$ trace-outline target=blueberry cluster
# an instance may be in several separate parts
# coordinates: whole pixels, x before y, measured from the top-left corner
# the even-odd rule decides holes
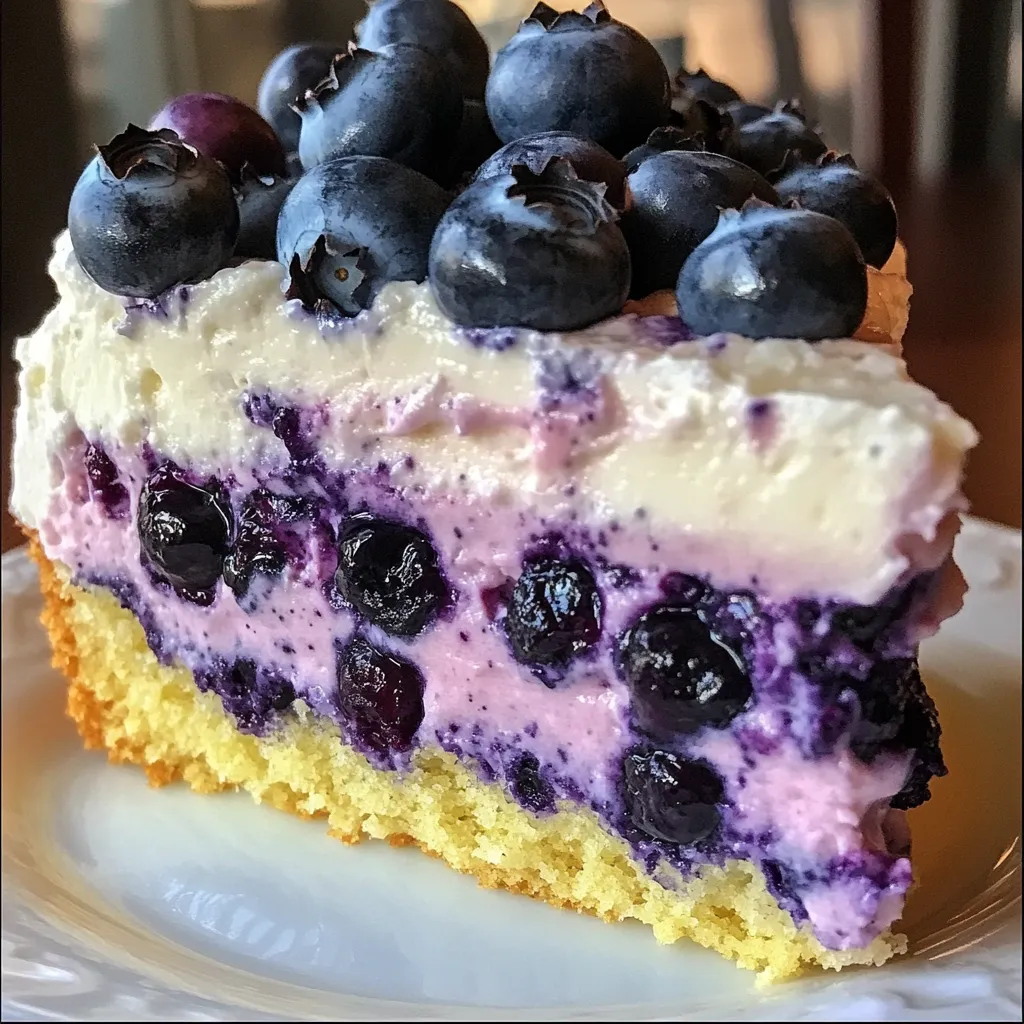
[[[827,147],[795,103],[770,108],[745,102],[734,89],[700,71],[669,76],[651,42],[611,16],[600,0],[578,13],[538,4],[490,65],[487,47],[469,18],[452,0],[377,0],[348,45],[313,43],[289,47],[273,60],[259,85],[258,111],[219,93],[186,94],[167,103],[145,130],[132,126],[97,153],[78,181],[69,206],[69,232],[81,265],[100,286],[119,295],[152,299],[170,287],[208,277],[234,259],[278,259],[290,271],[289,296],[320,313],[352,317],[370,304],[387,281],[429,281],[438,305],[453,321],[468,327],[581,328],[620,311],[626,299],[674,289],[682,319],[692,331],[816,339],[852,334],[866,311],[866,264],[879,267],[890,257],[898,234],[895,208],[884,186]]]

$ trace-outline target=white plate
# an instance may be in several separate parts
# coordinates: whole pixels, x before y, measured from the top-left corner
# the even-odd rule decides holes
[[[324,826],[254,806],[246,795],[199,797],[179,786],[151,792],[139,770],[108,766],[101,755],[84,753],[62,712],[63,682],[49,667],[33,571],[21,551],[3,558],[3,1019],[90,1020],[452,1019],[585,1020],[1020,1020],[1021,1012],[1021,731],[1021,534],[969,521],[959,541],[958,558],[973,587],[967,606],[923,652],[925,675],[942,712],[950,777],[936,783],[934,800],[914,814],[915,866],[922,885],[911,897],[905,921],[912,954],[883,968],[816,976],[766,990],[755,990],[752,977],[706,950],[684,943],[662,948],[641,925],[608,925],[508,894],[485,890],[418,852],[369,843],[351,849],[324,837]]]

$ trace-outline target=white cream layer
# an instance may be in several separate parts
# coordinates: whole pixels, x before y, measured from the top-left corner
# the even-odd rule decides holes
[[[75,430],[130,448],[146,442],[169,457],[218,474],[287,459],[281,442],[243,415],[242,394],[262,390],[325,410],[327,423],[318,442],[330,465],[414,457],[420,482],[433,493],[452,490],[463,473],[470,489],[496,503],[521,502],[556,515],[571,483],[596,518],[629,520],[642,507],[653,530],[680,533],[693,539],[694,570],[727,583],[757,575],[760,587],[777,596],[818,593],[870,604],[910,570],[939,566],[950,552],[964,453],[977,441],[973,428],[927,390],[909,381],[903,362],[886,347],[856,342],[751,341],[723,336],[668,347],[651,341],[635,316],[619,317],[573,335],[525,333],[504,351],[474,345],[439,312],[426,285],[396,284],[386,287],[373,310],[339,331],[325,330],[282,298],[282,266],[252,261],[189,288],[187,301],[171,304],[168,317],[137,315],[130,337],[118,329],[127,316],[121,300],[102,291],[81,272],[65,233],[57,239],[50,269],[61,298],[37,330],[17,343],[21,397],[17,415],[12,508],[26,526],[40,526],[62,475],[57,455]],[[591,421],[570,403],[560,411],[542,405],[541,367],[581,353],[600,393]]]

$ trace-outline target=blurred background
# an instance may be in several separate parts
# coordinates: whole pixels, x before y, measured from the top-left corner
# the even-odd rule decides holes
[[[915,292],[905,346],[911,373],[974,421],[984,438],[970,465],[966,490],[977,515],[1021,526],[1021,0],[607,0],[611,13],[654,40],[672,72],[682,63],[726,80],[753,102],[799,96],[831,147],[847,151],[881,176],[896,197]],[[45,268],[53,237],[65,224],[67,198],[92,144],[107,141],[130,121],[142,124],[176,93],[201,89],[226,92],[253,103],[258,82],[270,58],[291,42],[319,39],[344,43],[367,8],[363,0],[2,0],[2,317],[3,494],[9,493],[10,422],[15,398],[14,338],[31,330],[55,298]],[[532,0],[460,0],[494,49],[502,45],[533,6]],[[2,549],[20,542],[12,522],[3,512]],[[558,10],[575,5],[548,0]]]

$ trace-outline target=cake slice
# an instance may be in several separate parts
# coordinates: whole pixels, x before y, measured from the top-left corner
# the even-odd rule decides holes
[[[60,299],[34,334],[22,339],[12,504],[39,562],[55,662],[69,677],[69,709],[87,745],[143,767],[154,785],[182,779],[200,793],[239,788],[276,807],[326,820],[333,836],[415,844],[481,881],[611,920],[640,919],[665,943],[688,937],[776,980],[812,965],[880,964],[906,945],[893,926],[912,880],[904,812],[928,798],[930,779],[944,774],[936,712],[917,671],[917,644],[960,606],[964,584],[950,556],[963,502],[958,484],[974,430],[908,376],[898,353],[909,291],[895,230],[870,274],[854,232],[821,211],[758,203],[718,218],[715,189],[745,191],[731,158],[678,150],[647,179],[678,187],[702,174],[715,216],[671,270],[675,305],[631,293],[634,255],[659,245],[660,223],[639,223],[648,186],[631,172],[618,210],[586,172],[595,141],[550,141],[473,182],[452,202],[430,178],[381,154],[325,154],[324,116],[314,122],[309,169],[275,197],[276,259],[231,259],[239,235],[230,161],[180,110],[206,109],[196,96],[178,104],[172,131],[131,129],[102,150],[82,175],[50,266]],[[574,21],[535,11],[519,43],[625,31],[594,6]],[[356,50],[341,57],[304,110],[330,111],[359,71]],[[234,169],[244,229],[254,185]],[[494,99],[494,127],[515,133],[510,108]],[[695,230],[708,219],[699,203],[683,219]],[[639,141],[607,132],[619,152]]]

